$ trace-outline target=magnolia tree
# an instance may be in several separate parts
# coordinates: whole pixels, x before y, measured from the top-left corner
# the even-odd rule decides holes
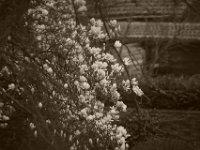
[[[77,20],[77,14],[82,14],[87,10],[85,0],[79,0],[72,1],[68,0],[45,0],[39,5],[33,1],[31,7],[24,16],[24,28],[28,30],[28,42],[19,43],[12,36],[8,36],[6,46],[1,48],[2,54],[1,53],[2,62],[0,76],[2,80],[0,90],[0,126],[1,130],[10,129],[17,124],[27,132],[31,133],[26,140],[34,138],[39,139],[51,149],[68,149],[73,150],[108,149],[123,150],[127,149],[126,139],[129,135],[124,127],[117,124],[120,112],[126,111],[127,106],[122,102],[118,90],[118,86],[122,87],[128,92],[133,92],[139,96],[143,94],[139,87],[135,78],[131,80],[119,80],[124,73],[125,65],[129,63],[126,58],[122,63],[118,63],[117,59],[110,53],[111,49],[119,50],[121,46],[120,42],[109,43],[110,39],[107,32],[104,31],[104,26],[101,20],[91,19],[86,26],[81,25]],[[115,20],[109,23],[110,28],[109,32],[113,37],[119,28]]]

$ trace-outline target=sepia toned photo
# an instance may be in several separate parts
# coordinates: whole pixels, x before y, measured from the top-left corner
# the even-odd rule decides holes
[[[200,0],[0,0],[0,150],[200,150]]]

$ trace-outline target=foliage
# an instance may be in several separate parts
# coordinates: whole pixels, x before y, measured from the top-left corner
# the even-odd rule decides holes
[[[128,109],[128,111],[126,112],[121,114],[121,119],[119,123],[125,127],[130,135],[130,137],[128,137],[127,142],[129,143],[130,147],[131,148],[138,144],[138,143],[146,141],[150,138],[156,136],[158,127],[158,123],[157,112],[153,110],[151,111],[145,111],[143,110],[140,115],[136,114],[134,109]]]
[[[200,109],[200,104],[199,97],[200,99],[200,94],[199,87],[200,89],[199,75],[187,76],[177,76],[179,77],[172,75],[164,75],[166,76],[151,77],[147,77],[147,79],[141,79],[140,82],[146,95],[150,98],[150,102],[149,100],[148,103],[143,103],[144,106],[153,108],[170,109]]]
[[[140,143],[134,148],[131,150],[175,150],[179,149],[184,150],[199,150],[194,148],[192,148],[194,147],[184,141],[179,140],[175,139],[163,138],[152,138],[145,142]]]

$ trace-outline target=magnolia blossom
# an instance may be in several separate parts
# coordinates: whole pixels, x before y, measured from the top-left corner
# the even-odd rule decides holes
[[[108,80],[104,78],[104,79],[101,80],[100,83],[101,86],[106,86],[110,83],[109,82]]]
[[[114,46],[116,48],[121,48],[122,45],[120,41],[115,41]]]
[[[86,77],[82,76],[80,76],[80,81],[82,82],[86,82],[87,81]]]
[[[41,102],[39,102],[38,105],[39,108],[42,108],[43,106]]]
[[[129,57],[128,59],[127,57],[123,59],[124,64],[127,66],[131,65],[131,61]]]
[[[90,86],[88,82],[83,82],[81,86],[82,88],[87,90],[88,88],[89,90]]]
[[[88,71],[88,66],[84,64],[82,65],[80,65],[80,73],[82,74],[86,73],[87,69]]]
[[[81,6],[78,8],[78,12],[83,12],[87,11],[87,7],[85,6]]]
[[[133,86],[133,88],[132,88],[134,92],[136,95],[141,96],[144,94],[142,90],[137,86]]]
[[[114,27],[117,25],[117,21],[115,20],[111,20],[110,23],[111,26]]]
[[[98,71],[97,69],[97,77],[100,79],[104,78],[106,74],[104,70],[103,69],[99,69]]]
[[[99,61],[95,61],[92,65],[91,67],[96,71],[96,70],[101,69],[106,69],[108,65],[106,62]]]
[[[121,111],[126,111],[127,107],[122,101],[117,101],[116,105],[118,109],[119,108],[123,110]]]
[[[12,83],[8,85],[8,89],[13,90],[15,89],[15,85],[16,84]]]
[[[84,117],[86,118],[88,115],[88,110],[89,109],[85,108],[81,110],[79,114]]]
[[[123,71],[123,67],[117,63],[111,66],[111,67],[114,72],[119,73],[122,71]]]
[[[134,78],[131,80],[131,84],[134,86],[137,86],[138,84],[138,80],[137,82],[136,78]]]
[[[53,71],[51,67],[50,66],[47,70],[48,73],[51,74],[53,73]]]
[[[122,82],[123,89],[126,91],[129,91],[130,89],[130,81],[128,80],[125,81],[124,79]]]
[[[35,129],[34,134],[34,136],[37,137],[38,135],[37,131]]]
[[[88,115],[86,118],[86,120],[90,121],[94,119],[96,117],[93,115]]]
[[[96,55],[100,53],[102,51],[100,50],[102,49],[93,47],[89,49],[90,53]]]
[[[29,125],[31,129],[32,130],[36,128],[36,126],[31,122]]]
[[[115,90],[111,92],[111,96],[113,101],[118,101],[120,99],[120,95],[118,91]]]
[[[114,56],[108,53],[107,53],[103,55],[103,58],[110,62],[115,62],[117,60],[113,57]]]
[[[3,118],[1,119],[6,121],[10,119],[9,116],[4,115],[1,117]]]
[[[68,84],[66,82],[64,85],[65,90],[66,89],[68,88]]]

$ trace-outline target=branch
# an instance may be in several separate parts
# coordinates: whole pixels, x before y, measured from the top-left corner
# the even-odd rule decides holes
[[[197,9],[191,4],[186,0],[182,0],[191,10],[200,16],[200,11]]]
[[[131,81],[131,76],[128,69],[123,60],[120,54],[116,48],[112,45],[113,48],[115,52],[120,60],[120,61],[122,64],[124,68],[128,78],[131,84]],[[111,39],[111,37],[108,31],[108,29],[106,25],[106,20],[104,15],[102,11],[102,9],[100,5],[100,0],[95,1],[99,4],[98,6],[100,7],[98,7],[100,14],[100,16],[103,22],[104,26],[104,27],[109,38],[110,41]],[[137,113],[140,114],[140,108],[135,96],[135,93],[131,90],[131,93],[134,97],[133,100],[134,101]],[[132,84],[131,87],[132,90]]]

